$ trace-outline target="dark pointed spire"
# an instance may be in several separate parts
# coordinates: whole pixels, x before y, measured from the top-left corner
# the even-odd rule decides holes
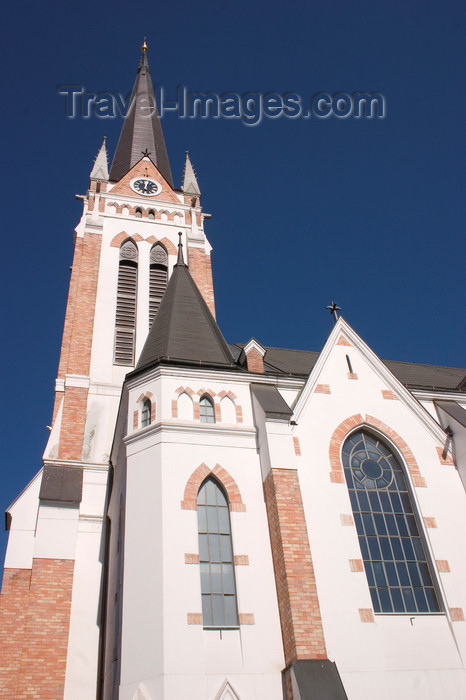
[[[185,265],[184,261],[183,252],[182,235],[182,231],[177,234],[179,235],[178,252],[177,262],[176,265]]]
[[[202,295],[191,276],[185,263],[177,263],[174,267],[160,306],[142,351],[135,371],[140,371],[156,364],[160,361],[187,364],[206,367],[237,367],[227,344]]]
[[[131,98],[111,167],[110,172],[110,180],[118,181],[145,155],[149,156],[169,184],[173,187],[173,181],[162,129],[156,103],[155,95],[150,73],[147,55],[148,47],[144,39],[141,59],[132,93]]]

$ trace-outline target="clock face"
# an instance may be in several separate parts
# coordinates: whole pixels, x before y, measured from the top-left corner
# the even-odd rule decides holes
[[[149,178],[145,177],[141,177],[131,182],[131,188],[135,191],[140,194],[146,195],[150,195],[154,196],[160,193],[162,189],[160,185],[155,181]]]

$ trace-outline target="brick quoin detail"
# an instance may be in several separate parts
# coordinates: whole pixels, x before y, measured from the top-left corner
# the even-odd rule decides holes
[[[450,569],[449,562],[446,560],[436,560],[436,565],[439,572],[446,573],[450,573]]]
[[[214,318],[215,318],[215,307],[213,285],[212,275],[210,254],[206,253],[204,249],[188,247],[188,263],[189,271],[198,288],[205,300]]]
[[[80,272],[83,243],[83,238],[77,238],[76,241],[72,266],[70,283],[65,318],[60,357],[58,373],[58,378],[64,378],[67,371],[73,322],[76,302],[76,297]]]
[[[0,639],[2,662],[0,669],[0,698],[18,698],[16,691],[24,637],[31,579],[31,569],[4,569],[2,592],[0,596]]]
[[[293,439],[293,444],[295,453],[297,456],[301,456],[301,451],[299,439],[298,437],[294,436]]]
[[[258,373],[262,374],[265,372],[264,367],[264,360],[262,355],[254,348],[246,355],[247,368],[249,372]]]
[[[245,565],[245,566],[249,565],[249,559],[248,555],[235,555],[234,558],[234,564],[238,566],[239,565]]]
[[[369,608],[365,609],[359,609],[359,614],[361,622],[367,623],[371,623],[375,622],[374,617],[373,611]]]
[[[239,619],[240,625],[254,625],[255,623],[254,614],[252,613],[240,613],[239,615]]]
[[[59,459],[81,460],[82,456],[82,450],[84,437],[86,417],[88,389],[79,387],[66,387],[65,392],[63,414],[61,426],[59,450]]]
[[[437,525],[435,517],[428,516],[424,516],[424,522],[426,527],[429,528],[437,528]]]
[[[385,436],[392,441],[402,456],[407,466],[414,486],[421,487],[426,487],[426,480],[421,475],[419,467],[411,450],[402,437],[386,424],[374,417],[366,414],[365,418],[360,414],[355,414],[344,421],[335,429],[330,440],[329,453],[329,458],[331,467],[330,478],[333,483],[345,483],[341,459],[341,448],[349,433],[357,427],[363,428],[367,426],[376,428]]]
[[[315,388],[314,393],[329,394],[331,393],[330,386],[327,384],[317,384]]]
[[[187,624],[190,625],[202,625],[203,623],[203,618],[202,613],[187,613]]]
[[[442,465],[449,465],[454,466],[454,462],[449,454],[445,454],[444,449],[438,446],[437,445],[436,449],[439,460]]]
[[[348,379],[354,380],[358,380],[358,376],[357,373],[352,372],[348,372],[347,375]]]
[[[380,391],[382,391],[382,395],[384,399],[393,400],[398,400],[398,398],[393,391],[384,389]]]
[[[450,613],[452,621],[463,621],[465,620],[464,613],[462,608],[449,608]]]
[[[224,488],[228,495],[230,511],[241,512],[246,511],[246,507],[242,500],[240,492],[235,481],[224,468],[217,464],[212,471],[203,462],[192,474],[186,485],[183,499],[181,503],[181,508],[188,510],[197,510],[197,497],[199,489],[203,481],[210,475],[214,475]]]
[[[13,699],[44,698],[54,699],[63,698],[65,677],[74,564],[73,560],[43,559],[34,559],[32,570],[7,570],[1,598],[1,615],[0,634],[3,658],[8,661],[1,673],[7,672],[7,677],[0,676],[0,697]]]
[[[83,238],[81,261],[76,293],[73,308],[72,328],[69,349],[69,357],[66,368],[67,374],[89,375],[95,308],[101,247],[101,235],[86,233]]]
[[[340,514],[340,521],[342,526],[354,526],[355,524],[354,519],[352,514]]]
[[[133,429],[137,429],[138,428],[139,418],[139,412],[137,409],[133,414]]]
[[[325,659],[327,656],[315,578],[297,471],[288,469],[272,469],[264,481],[264,490],[268,519],[275,577],[285,658],[285,664],[288,665],[299,659]]]
[[[350,559],[349,562],[350,571],[353,572],[362,572],[363,570],[363,563],[361,559]]]
[[[185,556],[185,563],[188,564],[198,564],[200,563],[200,559],[199,554],[191,553],[185,553],[184,558]]]

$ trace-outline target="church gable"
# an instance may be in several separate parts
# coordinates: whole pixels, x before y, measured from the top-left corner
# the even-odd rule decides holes
[[[331,333],[294,406],[295,420],[299,424],[306,407],[310,402],[318,404],[326,413],[342,419],[361,411],[377,417],[383,414],[388,418],[392,415],[402,422],[408,415],[423,427],[436,442],[443,445],[445,438],[443,430],[433,418],[347,323],[340,318]],[[323,408],[322,401],[327,408]]]
[[[173,189],[149,157],[145,156],[129,170],[119,182],[110,190],[112,195],[139,196],[149,203],[155,205],[159,202],[172,202],[178,204],[181,202],[180,197],[175,193]],[[138,178],[149,178],[161,186],[161,191],[153,196],[147,195],[138,195],[138,192],[133,190],[131,184]]]

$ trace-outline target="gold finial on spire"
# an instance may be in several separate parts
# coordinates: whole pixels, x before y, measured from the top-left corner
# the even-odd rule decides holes
[[[144,53],[146,53],[148,51],[148,47],[146,42],[146,38],[145,36],[144,41],[141,47],[141,51]]]

